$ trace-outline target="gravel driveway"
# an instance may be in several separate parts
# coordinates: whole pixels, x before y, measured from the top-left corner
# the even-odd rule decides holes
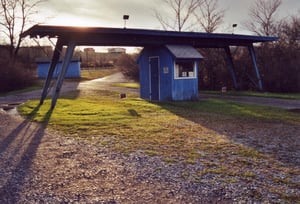
[[[166,203],[205,202],[214,201],[214,197],[209,198],[195,189],[194,192],[189,192],[191,187],[182,184],[183,180],[177,175],[172,174],[178,169],[167,165],[158,157],[149,157],[139,152],[126,156],[121,154],[108,151],[104,147],[100,148],[84,142],[75,140],[68,137],[63,137],[52,130],[47,130],[41,125],[24,120],[18,117],[9,115],[1,110],[0,118],[0,203]],[[156,171],[158,167],[164,170],[160,176]]]
[[[232,175],[222,176],[215,174],[207,174],[201,177],[201,181],[194,179],[204,169],[200,161],[195,164],[187,164],[184,160],[173,163],[164,162],[160,156],[148,156],[141,152],[137,152],[125,155],[120,153],[110,151],[99,144],[95,145],[85,141],[80,141],[39,124],[23,119],[16,114],[10,114],[0,109],[0,203],[152,203],[285,203],[282,197],[268,189],[267,184],[273,186],[286,194],[296,196],[294,200],[300,197],[300,174],[300,155],[299,136],[300,130],[299,126],[279,124],[247,124],[219,124],[210,124],[214,130],[213,134],[224,134],[231,135],[233,141],[242,143],[255,148],[267,154],[276,154],[276,158],[282,163],[277,170],[271,168],[265,172],[270,166],[269,160],[263,161],[262,166],[253,168],[249,163],[249,170],[254,171],[258,175],[256,180],[252,182],[237,178],[232,182]],[[63,91],[78,89],[107,89],[110,82],[102,79],[89,82],[78,83],[65,83]],[[0,106],[5,108],[8,104],[12,106],[40,96],[40,91],[5,97],[0,97]],[[280,178],[286,178],[287,174],[293,185],[288,185],[274,180],[273,176]],[[292,174],[285,169],[293,168]],[[119,92],[125,90],[116,88]],[[211,160],[216,159],[212,155]],[[130,89],[126,91],[137,91]],[[262,133],[266,137],[261,137]],[[229,163],[231,158],[227,158]]]

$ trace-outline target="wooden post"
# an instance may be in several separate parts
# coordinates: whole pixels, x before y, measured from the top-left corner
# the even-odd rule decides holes
[[[226,47],[224,48],[227,55],[228,62],[230,71],[234,85],[235,89],[237,89],[238,91],[239,87],[237,80],[235,69],[232,57],[231,52],[229,47]]]
[[[256,85],[260,91],[263,91],[262,79],[261,78],[258,67],[257,62],[257,61],[254,48],[252,44],[248,46],[249,51],[252,61],[254,67],[257,80],[258,83]]]
[[[72,42],[69,42],[66,52],[62,65],[62,68],[60,72],[54,88],[52,98],[51,109],[54,109],[63,83],[64,78],[71,60],[73,55],[74,50],[76,43],[71,41]]]
[[[44,101],[48,94],[48,90],[52,79],[55,68],[59,60],[61,51],[63,46],[62,41],[59,37],[58,39],[55,48],[52,58],[49,68],[47,77],[45,81],[42,93],[40,100],[40,105],[42,105]]]

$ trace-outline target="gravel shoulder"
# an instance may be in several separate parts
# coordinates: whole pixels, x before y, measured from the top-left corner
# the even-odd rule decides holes
[[[1,132],[0,139],[0,203],[7,203],[124,203],[138,203],[141,201],[144,203],[167,203],[174,202],[178,203],[189,202],[205,202],[214,199],[212,198],[208,199],[200,193],[189,193],[187,189],[182,189],[181,180],[175,177],[167,171],[170,167],[162,162],[159,158],[149,157],[138,152],[130,155],[124,155],[108,151],[104,147],[100,148],[92,145],[83,141],[78,141],[68,137],[63,137],[52,130],[48,130],[44,127],[38,124],[15,117],[1,111],[0,114],[0,128]],[[159,167],[166,170],[166,175],[161,180],[161,175],[157,175],[154,167]]]

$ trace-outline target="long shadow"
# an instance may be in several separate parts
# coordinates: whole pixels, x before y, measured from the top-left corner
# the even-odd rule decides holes
[[[9,146],[16,138],[21,131],[27,128],[29,128],[28,123],[28,121],[34,117],[40,108],[40,105],[39,105],[33,109],[29,116],[27,120],[25,120],[21,123],[2,141],[1,140],[0,147],[0,154],[6,151],[6,150]]]
[[[299,168],[300,166],[299,151],[299,136],[296,134],[300,132],[300,126],[282,122],[269,122],[263,119],[258,119],[254,117],[252,119],[242,118],[231,116],[223,118],[218,116],[218,114],[214,114],[204,110],[202,111],[196,108],[197,104],[202,102],[192,102],[184,103],[186,102],[154,103],[156,104],[180,117],[193,122],[211,130],[219,134],[224,135],[233,143],[242,145],[256,150],[264,155],[268,155],[285,164]],[[237,111],[239,107],[237,104]]]
[[[39,110],[40,106],[37,106],[31,113],[29,119],[25,120],[1,142],[0,147],[0,155],[3,159],[0,163],[1,167],[0,174],[2,176],[7,174],[7,179],[4,185],[0,185],[0,203],[17,203],[19,199],[19,194],[20,194],[25,183],[25,179],[27,176],[31,167],[36,154],[38,148],[45,133],[45,129],[47,126],[50,119],[52,112],[51,108],[45,115],[42,124],[37,124],[30,121],[30,120]],[[6,178],[1,178],[1,180],[5,180]]]

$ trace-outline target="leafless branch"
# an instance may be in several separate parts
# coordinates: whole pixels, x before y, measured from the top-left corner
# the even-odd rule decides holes
[[[264,35],[269,36],[274,34],[274,28],[276,17],[276,13],[282,3],[282,0],[256,0],[253,6],[251,7],[249,12],[250,18],[246,23],[247,28],[259,35]]]
[[[210,33],[214,32],[223,22],[223,19],[225,14],[225,10],[218,8],[218,0],[203,0],[202,4],[199,7],[199,13],[197,12],[194,13],[198,21],[198,22],[204,31]]]
[[[0,6],[0,26],[2,33],[4,33],[9,39],[10,50],[11,56],[16,56],[20,47],[22,40],[19,36],[24,30],[26,26],[30,21],[30,17],[36,13],[36,6],[45,0],[0,0],[1,5]]]
[[[155,15],[157,19],[160,23],[164,29],[169,29],[181,31],[189,29],[192,27],[193,23],[188,21],[191,21],[193,17],[193,15],[192,15],[201,2],[201,0],[163,0],[164,3],[169,7],[171,12],[172,12],[172,16],[171,17],[163,16],[160,11],[155,10]]]

